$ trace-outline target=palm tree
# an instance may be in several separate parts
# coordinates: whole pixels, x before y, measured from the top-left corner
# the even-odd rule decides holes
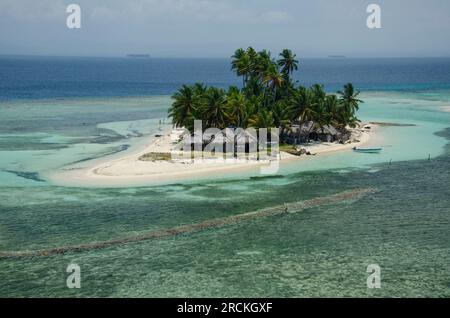
[[[255,76],[260,80],[262,81],[265,73],[267,72],[269,68],[274,62],[272,61],[271,54],[268,50],[263,50],[258,53],[258,55],[257,60],[254,71],[254,76]]]
[[[246,105],[247,101],[244,95],[238,90],[230,89],[228,93],[227,101],[228,119],[237,127],[243,127],[243,122],[246,117],[247,108]]]
[[[193,89],[194,95],[197,97],[203,97],[205,95],[207,88],[204,84],[200,83],[195,83],[192,89]]]
[[[327,95],[324,89],[323,85],[318,84],[314,84],[310,89],[316,102],[316,103],[320,103],[325,100],[325,99]]]
[[[269,111],[265,109],[261,110],[252,116],[249,120],[249,126],[255,128],[259,129],[260,128],[270,128],[274,127],[274,121],[272,112]]]
[[[329,123],[329,121],[326,104],[326,98],[325,98],[315,102],[314,114],[313,117],[312,121],[314,122],[315,128],[319,129],[323,127]]]
[[[303,131],[303,127],[306,123],[314,121],[316,114],[316,104],[315,100],[314,95],[311,90],[301,86],[294,93],[290,100],[291,106],[291,117],[292,122],[298,122],[300,126],[300,133],[304,132]],[[308,136],[310,132],[309,130]],[[299,136],[302,137],[302,135]]]
[[[347,110],[353,117],[357,111],[359,110],[359,103],[363,103],[363,101],[358,99],[357,98],[360,93],[359,91],[356,91],[351,83],[347,83],[349,84],[344,85],[344,90],[342,91],[337,91],[340,96],[340,100],[347,109]]]
[[[249,127],[252,120],[255,114],[257,114],[262,107],[262,106],[264,102],[263,95],[254,95],[249,97],[245,96],[246,100],[245,107],[245,113],[244,111],[242,115],[244,115],[241,120],[241,125],[243,125],[239,128],[243,128],[245,129]]]
[[[290,122],[290,117],[289,110],[287,106],[285,101],[280,101],[276,103],[275,104],[272,110],[273,119],[274,123],[274,127],[278,127],[281,131],[281,135],[283,135],[287,127],[289,126]]]
[[[268,107],[270,102],[275,103],[277,99],[277,90],[282,87],[285,80],[284,76],[280,73],[276,64],[270,64],[269,68],[264,76],[262,84],[266,87],[264,92],[265,106]],[[273,96],[270,101],[270,95]]]
[[[299,63],[297,59],[296,61],[296,55],[292,51],[288,49],[284,49],[280,55],[281,59],[278,60],[278,65],[282,68],[281,71],[284,74],[289,75],[293,73],[293,71],[299,70],[298,69],[298,65]]]
[[[327,95],[324,101],[323,107],[324,105],[324,110],[325,124],[328,125],[334,126],[338,126],[339,122],[338,113],[339,115],[339,108],[340,104],[338,99],[336,95]]]
[[[241,47],[241,49],[236,50],[233,56],[232,57],[232,67],[230,68],[236,72],[237,76],[242,76],[243,83],[243,87],[245,87],[248,79],[249,74],[251,73],[252,67],[250,57],[247,53],[248,52],[244,51]]]
[[[172,99],[174,100],[169,110],[169,115],[172,119],[173,125],[177,127],[185,127],[188,117],[193,115],[196,110],[194,92],[191,86],[183,85],[177,92],[173,94]]]
[[[237,71],[239,62],[246,53],[242,48],[238,48],[232,56],[231,68],[233,71]]]
[[[203,117],[206,121],[207,128],[213,127],[221,129],[226,128],[227,124],[227,117],[229,116],[227,112],[226,97],[225,91],[222,89],[213,87],[209,87],[207,91],[205,97],[205,102],[203,112]]]
[[[259,61],[258,60],[258,54],[253,47],[249,47],[246,51],[246,55],[248,56],[250,62],[251,68],[251,72],[253,75],[255,71]]]
[[[314,96],[311,91],[302,86],[301,85],[294,93],[290,101],[291,105],[291,115],[292,121],[296,121],[302,124],[306,123],[307,121],[312,120],[314,114],[315,104]]]
[[[276,91],[276,89],[281,87],[285,79],[279,71],[276,65],[272,64],[271,64],[266,72],[264,76],[263,83],[266,87],[272,91]]]
[[[310,88],[310,92],[312,96],[313,103],[312,105],[314,109],[314,115],[312,121],[316,124],[316,128],[319,128],[327,124],[327,114],[325,105],[325,101],[327,97],[327,95],[322,85],[316,84]]]
[[[238,76],[242,76],[243,78],[243,86],[245,89],[248,79],[252,72],[252,63],[249,56],[246,54],[242,56],[237,65],[237,72]]]

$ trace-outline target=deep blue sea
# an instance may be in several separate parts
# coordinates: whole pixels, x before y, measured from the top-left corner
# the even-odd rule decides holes
[[[357,116],[363,120],[399,124],[382,126],[370,141],[375,146],[383,146],[382,154],[355,154],[351,151],[309,157],[283,166],[276,176],[216,175],[171,184],[116,187],[60,185],[47,176],[78,169],[92,164],[92,160],[119,157],[142,148],[161,128],[160,121],[166,119],[171,95],[180,85],[198,82],[225,87],[241,84],[231,71],[228,59],[154,59],[35,57],[0,57],[0,297],[416,297],[450,297],[450,59],[303,59],[296,79],[303,84],[321,83],[332,93],[349,81],[362,91],[361,97],[365,102]],[[201,231],[121,244],[127,239],[241,214],[261,209],[321,198],[345,191],[368,189],[374,190],[362,198],[347,199],[333,204],[312,206],[298,213],[261,217],[225,226],[210,227]],[[381,289],[367,289],[367,266],[375,263],[381,267]],[[81,289],[67,289],[67,266],[74,263],[81,267]],[[71,250],[63,254],[46,255],[45,251],[70,246],[90,246],[111,241],[116,243],[100,248]]]
[[[97,97],[167,95],[171,94],[183,84],[191,84],[199,82],[222,87],[233,85],[239,86],[241,82],[230,69],[230,59],[174,59],[104,58],[54,57],[4,57],[0,58],[0,100]],[[301,84],[308,86],[317,83],[322,83],[328,91],[336,91],[348,82],[352,82],[355,86],[364,91],[379,90],[412,90],[443,89],[450,88],[450,58],[366,59],[333,59],[300,59],[300,68],[295,77]]]

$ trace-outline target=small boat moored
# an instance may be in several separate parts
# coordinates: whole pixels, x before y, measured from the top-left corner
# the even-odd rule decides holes
[[[382,150],[382,148],[359,148],[355,147],[354,146],[353,151],[363,153],[380,153]]]

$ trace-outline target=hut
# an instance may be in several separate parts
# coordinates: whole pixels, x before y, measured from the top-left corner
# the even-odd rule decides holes
[[[319,128],[316,128],[311,134],[312,139],[317,140],[319,140],[323,142],[334,142],[338,140],[340,136],[339,132],[333,126],[329,125],[326,125]]]
[[[333,126],[331,125],[325,125],[321,127],[316,127],[314,122],[310,121],[305,123],[301,125],[292,125],[288,131],[283,137],[283,140],[288,143],[297,145],[299,144],[308,143],[312,140],[316,141],[329,142],[344,142],[349,139],[349,135],[342,133]]]
[[[301,125],[292,125],[288,131],[283,138],[287,143],[292,144],[299,144],[303,143],[308,142],[308,137],[313,129],[314,123],[312,122],[308,122]]]

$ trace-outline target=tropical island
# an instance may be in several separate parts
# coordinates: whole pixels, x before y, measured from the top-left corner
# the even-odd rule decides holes
[[[293,78],[293,73],[299,69],[299,63],[294,53],[287,49],[282,51],[278,60],[274,59],[268,51],[257,52],[252,48],[237,50],[232,57],[231,69],[242,79],[242,87],[231,86],[227,89],[212,87],[199,83],[192,85],[184,85],[172,95],[172,103],[168,110],[171,125],[160,126],[160,131],[149,139],[144,148],[116,159],[103,161],[81,169],[71,169],[47,177],[57,184],[90,185],[112,186],[158,184],[226,174],[231,172],[260,173],[260,168],[269,163],[282,160],[286,164],[307,158],[307,155],[319,155],[342,151],[351,151],[355,144],[361,145],[367,143],[379,125],[373,123],[361,124],[356,115],[362,101],[358,98],[359,92],[349,83],[344,85],[343,89],[335,94],[327,93],[319,83],[308,88],[297,84]],[[253,129],[259,131],[268,128],[277,128],[279,133],[277,156],[261,161],[261,147],[250,153],[249,146],[245,148],[244,158],[224,155],[226,147],[225,142],[216,140],[217,135],[209,135],[211,139],[223,147],[224,152],[210,152],[200,149],[201,160],[196,160],[196,149],[189,147],[188,151],[176,147],[185,142],[185,136],[192,137],[194,133],[194,121],[201,121],[202,129],[215,128],[221,132],[240,128],[246,132]],[[273,144],[268,140],[265,150],[270,153]],[[239,137],[235,136],[234,145]],[[203,147],[208,144],[203,140]]]
[[[315,141],[335,142],[346,143],[351,139],[351,132],[348,128],[356,128],[359,123],[356,113],[359,109],[359,104],[363,102],[358,99],[359,91],[356,91],[351,83],[344,85],[343,90],[333,94],[327,94],[322,85],[316,84],[309,88],[295,84],[292,74],[299,69],[299,62],[293,52],[288,49],[282,51],[277,60],[272,57],[270,52],[266,50],[257,52],[250,46],[247,50],[237,49],[232,57],[231,67],[238,77],[242,77],[242,87],[231,86],[227,90],[220,88],[206,86],[200,83],[191,86],[183,85],[172,97],[173,103],[169,110],[169,115],[174,126],[180,128],[185,128],[193,133],[195,120],[201,120],[203,128],[207,129],[212,127],[220,129],[233,128],[265,128],[278,127],[283,150],[295,153],[295,146]]]

